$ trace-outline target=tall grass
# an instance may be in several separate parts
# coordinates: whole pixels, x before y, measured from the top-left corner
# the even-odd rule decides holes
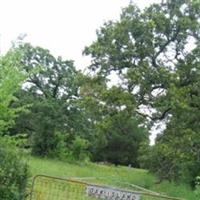
[[[87,163],[72,164],[55,160],[30,157],[28,162],[29,162],[31,173],[33,177],[38,174],[42,174],[51,176],[55,176],[65,178],[80,178],[87,182],[98,183],[106,185],[110,185],[119,187],[123,188],[132,189],[133,185],[137,185],[153,191],[157,192],[171,196],[184,198],[188,200],[196,200],[195,195],[191,188],[189,186],[182,184],[177,185],[177,184],[164,181],[160,184],[156,184],[156,177],[149,173],[147,170],[131,168],[122,166],[105,165],[101,164]],[[150,199],[149,197],[144,199]]]

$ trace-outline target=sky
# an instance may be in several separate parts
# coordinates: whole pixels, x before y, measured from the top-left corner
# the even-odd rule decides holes
[[[96,38],[96,30],[100,28],[103,24],[105,22],[109,20],[116,20],[120,18],[121,9],[129,4],[130,0],[0,0],[0,54],[5,53],[11,45],[11,42],[15,40],[21,34],[28,34],[23,41],[28,42],[35,46],[40,46],[44,48],[49,49],[54,56],[61,56],[66,59],[74,60],[77,69],[83,69],[90,64],[90,58],[82,56],[82,52],[85,46],[90,45]],[[150,4],[154,2],[160,2],[160,0],[131,0],[142,9]],[[155,136],[160,129],[154,129],[151,138],[151,143],[153,143]]]
[[[3,54],[10,46],[12,41],[16,39],[19,34],[23,33],[27,34],[25,41],[48,49],[56,56],[61,56],[66,59],[71,59],[75,61],[75,65],[78,69],[82,69],[89,64],[89,58],[82,56],[82,52],[85,46],[91,44],[96,38],[96,30],[105,22],[109,20],[115,20],[119,18],[121,11],[121,9],[129,4],[130,0],[0,0],[0,50]],[[131,0],[141,8],[143,8],[153,2],[158,2],[158,0]]]

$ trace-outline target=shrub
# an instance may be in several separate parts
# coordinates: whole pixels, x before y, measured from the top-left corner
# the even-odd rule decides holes
[[[1,137],[0,138],[0,199],[7,200],[21,200],[25,199],[25,192],[28,175],[28,171],[27,166],[23,161],[21,158],[19,153],[13,144],[6,139]]]
[[[198,176],[196,177],[195,186],[195,194],[197,199],[200,199],[200,176]]]
[[[192,155],[189,150],[186,152],[181,151],[166,143],[156,143],[156,145],[152,146],[143,145],[140,149],[140,159],[139,157],[140,165],[143,168],[149,169],[152,172],[156,174],[160,181],[166,180],[178,182],[183,182],[188,184],[192,184],[193,183],[197,173],[198,173],[200,168],[199,161],[195,161],[195,156]]]
[[[86,140],[78,136],[76,136],[72,143],[72,145],[70,147],[70,152],[72,159],[80,161],[84,161],[89,160],[89,151],[88,153],[89,142]]]

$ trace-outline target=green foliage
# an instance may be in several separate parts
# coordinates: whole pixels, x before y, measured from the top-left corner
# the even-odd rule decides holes
[[[89,153],[88,149],[89,145],[89,141],[88,141],[84,139],[79,136],[77,136],[72,142],[72,143],[69,148],[69,155],[71,156],[71,160],[81,161],[85,161],[89,160]]]
[[[77,91],[76,78],[77,71],[75,69],[73,65],[73,61],[69,60],[64,60],[60,57],[56,58],[52,55],[51,55],[49,51],[40,47],[34,47],[29,44],[21,44],[18,48],[22,53],[21,64],[24,70],[30,73],[28,79],[25,81],[31,84],[26,86],[26,91],[30,91],[31,93],[47,99],[51,98],[56,99],[69,99],[67,100],[73,99],[73,95],[75,95]]]
[[[199,137],[200,128],[199,123],[199,104],[200,100],[199,87],[200,79],[199,42],[200,34],[199,30],[200,26],[200,1],[170,0],[165,0],[158,4],[153,4],[145,9],[141,10],[131,3],[128,7],[123,10],[119,21],[105,23],[97,33],[97,40],[92,43],[89,47],[86,47],[84,53],[92,57],[92,62],[89,68],[93,76],[101,77],[107,85],[110,77],[114,74],[118,76],[120,83],[119,88],[123,88],[124,93],[126,92],[132,97],[129,105],[132,105],[131,110],[133,116],[143,116],[152,125],[159,120],[165,120],[167,127],[163,134],[158,138],[155,147],[147,147],[140,152],[147,152],[147,155],[143,154],[140,158],[150,170],[157,173],[161,180],[165,179],[172,180],[183,180],[187,182],[192,182],[199,173],[199,146],[200,142]],[[147,114],[146,109],[151,112],[154,114]],[[192,50],[188,49],[188,45],[192,47]]]
[[[0,189],[0,198],[6,200],[21,200],[25,199],[25,194],[26,186],[28,175],[27,165],[23,160],[23,159],[20,155],[20,153],[11,142],[7,139],[0,137]]]
[[[139,144],[147,138],[147,134],[144,128],[138,126],[139,122],[134,118],[129,117],[125,111],[113,115],[105,117],[100,123],[99,121],[97,132],[98,130],[98,135],[96,139],[96,144],[94,147],[94,155],[93,159],[96,161],[105,161],[117,164],[132,165],[135,167],[138,166],[137,157],[138,159],[138,152]]]
[[[16,125],[10,131],[11,136],[20,133],[27,133],[29,136],[30,144],[32,148],[32,152],[34,155],[59,157],[61,155],[55,155],[59,153],[58,146],[62,143],[63,148],[67,148],[71,140],[66,140],[60,141],[60,134],[63,134],[62,138],[65,138],[71,135],[79,133],[80,127],[76,125],[82,118],[78,116],[81,112],[77,107],[76,100],[78,97],[78,73],[75,69],[72,61],[65,61],[60,57],[56,58],[51,55],[49,51],[40,47],[34,47],[29,44],[21,44],[18,48],[22,53],[22,57],[20,61],[22,67],[29,75],[22,89],[15,95],[21,100],[15,104],[18,105],[23,105],[30,104],[31,106],[29,112],[23,113],[16,119]],[[63,147],[63,141],[65,144]]]
[[[152,148],[157,152],[157,157],[162,160],[163,165],[169,165],[169,167],[162,169],[162,174],[166,177],[176,180],[180,180],[192,183],[200,171],[199,148],[200,150],[200,138],[199,134],[200,128],[198,121],[199,117],[199,106],[200,98],[199,91],[200,77],[199,58],[199,45],[198,44],[194,50],[186,56],[184,61],[183,61],[177,66],[176,81],[169,87],[168,92],[165,97],[165,102],[163,98],[158,101],[160,105],[161,101],[171,107],[171,114],[172,116],[169,121],[163,135],[159,136],[156,143],[156,147]],[[160,169],[155,166],[154,171],[158,171]],[[162,148],[163,145],[166,148]],[[156,156],[153,157],[156,159]]]
[[[34,113],[30,113],[34,116],[35,116],[32,123],[33,123],[34,132],[32,134],[32,152],[34,155],[45,156],[53,156],[57,151],[57,147],[59,144],[59,137],[57,136],[57,132],[59,124],[59,111],[55,108],[57,108],[57,105],[47,100],[46,101],[40,102],[37,105],[36,103],[34,109]]]
[[[200,177],[198,176],[197,175],[195,182],[195,190],[196,198],[199,199],[200,197]]]
[[[21,149],[21,150],[25,149],[29,147],[28,136],[27,134],[18,134],[14,136],[8,136],[12,141],[15,145],[17,147]]]
[[[17,100],[14,96],[14,94],[20,87],[25,77],[24,76],[21,71],[19,67],[20,65],[18,61],[18,60],[20,56],[20,52],[13,49],[8,52],[5,56],[1,56],[0,59],[0,134],[4,134],[2,133],[7,130],[10,126],[14,124],[14,120],[19,112],[23,110],[23,108],[22,107],[14,108],[10,107],[11,103]]]
[[[131,95],[127,92],[123,92],[123,88],[114,87],[108,90],[102,79],[96,80],[80,74],[75,70],[71,61],[64,61],[60,58],[56,59],[46,50],[39,47],[33,47],[27,43],[19,47],[23,55],[21,62],[24,70],[28,72],[29,76],[26,81],[22,90],[15,95],[20,98],[19,105],[32,104],[29,112],[23,113],[17,118],[15,127],[10,130],[11,135],[15,135],[18,133],[27,133],[30,137],[30,142],[33,155],[46,156],[65,159],[77,160],[83,160],[88,159],[90,153],[94,161],[102,161],[106,160],[118,164],[129,164],[138,165],[137,160],[137,149],[139,144],[147,135],[146,129],[143,131],[142,125],[143,121],[138,117],[131,117],[131,113],[133,108]],[[113,153],[118,145],[121,146],[118,150],[117,156],[113,157]]]
[[[21,159],[20,155],[13,144],[9,140],[2,137],[6,132],[14,123],[15,118],[19,115],[20,112],[25,110],[25,107],[21,106],[17,106],[15,107],[11,105],[18,100],[14,95],[20,88],[25,76],[22,72],[22,70],[20,67],[19,59],[21,56],[21,52],[14,49],[12,49],[4,56],[0,56],[0,136],[1,134],[0,141],[0,198],[6,200],[21,200],[25,199],[25,191],[28,173],[27,172],[27,165]]]
[[[90,147],[89,147],[93,161],[103,161],[118,164],[122,164],[127,165],[131,164],[136,167],[138,164],[137,160],[138,154],[138,149],[140,142],[144,141],[148,136],[143,119],[137,115],[131,116],[134,111],[134,107],[132,95],[127,92],[123,90],[123,88],[114,86],[110,88],[107,88],[106,85],[101,77],[93,77],[87,79],[87,81],[81,88],[82,103],[86,109],[87,115],[92,123],[93,135],[87,138],[90,142]]]

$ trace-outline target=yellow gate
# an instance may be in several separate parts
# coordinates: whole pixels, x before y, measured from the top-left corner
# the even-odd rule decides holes
[[[104,200],[156,200],[160,199],[179,200],[184,200],[179,198],[169,197],[164,195],[147,192],[135,191],[131,191],[99,185],[91,184],[76,180],[54,177],[43,175],[38,175],[34,177],[33,181],[29,200],[95,200],[99,199]]]

